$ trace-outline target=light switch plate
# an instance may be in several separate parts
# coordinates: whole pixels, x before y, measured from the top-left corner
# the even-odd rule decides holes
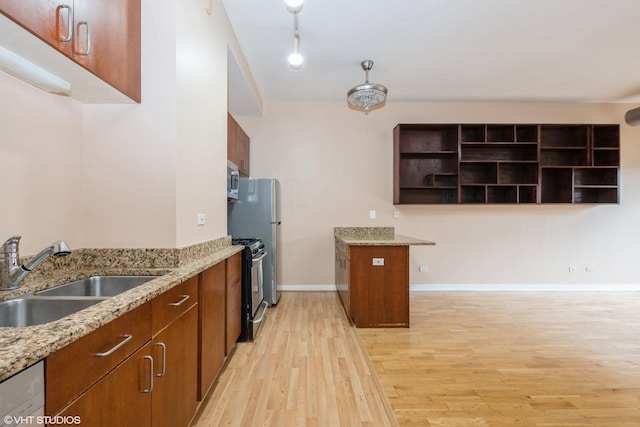
[[[376,211],[377,210],[370,210],[369,213],[369,218],[372,219],[376,219],[377,214]]]
[[[384,266],[384,258],[373,258],[372,261],[372,265],[375,266]]]
[[[197,215],[197,224],[200,225],[204,225],[206,222],[206,218],[204,213],[201,213]]]

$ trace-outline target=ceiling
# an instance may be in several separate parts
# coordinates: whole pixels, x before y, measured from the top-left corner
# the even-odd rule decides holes
[[[265,100],[330,101],[346,100],[346,91],[365,80],[359,63],[366,58],[375,61],[369,80],[386,86],[389,90],[388,101],[557,101],[580,102],[640,102],[640,0],[306,0],[299,16],[300,50],[306,61],[300,71],[288,68],[287,58],[293,47],[293,15],[288,13],[283,0],[222,0],[261,94]]]

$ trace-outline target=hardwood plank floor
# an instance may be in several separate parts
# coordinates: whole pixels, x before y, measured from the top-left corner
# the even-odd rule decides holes
[[[430,292],[411,294],[411,329],[358,329],[357,333],[363,342],[401,426],[600,426],[605,427],[640,426],[640,293],[559,293]]]
[[[220,376],[214,389],[207,397],[193,423],[193,427],[218,426],[369,426],[373,427],[397,425],[389,404],[381,390],[361,342],[345,316],[336,292],[284,292],[277,307],[270,308],[263,329],[253,343],[239,343]]]

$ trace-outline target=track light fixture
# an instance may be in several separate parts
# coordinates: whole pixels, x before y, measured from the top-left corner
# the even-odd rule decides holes
[[[284,0],[288,11],[294,15],[294,29],[293,52],[289,55],[288,60],[290,68],[296,70],[301,68],[304,61],[303,57],[299,51],[300,38],[300,34],[298,26],[298,15],[302,8],[303,4],[303,0]]]

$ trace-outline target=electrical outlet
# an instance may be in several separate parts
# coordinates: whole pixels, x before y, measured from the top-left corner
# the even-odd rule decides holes
[[[369,213],[369,218],[372,219],[376,219],[377,215],[377,214],[376,210],[370,210]]]
[[[393,217],[394,219],[398,219],[399,217],[400,212],[398,210],[394,210],[393,213]]]
[[[204,213],[201,213],[197,215],[197,225],[202,226],[200,225],[205,225],[206,221],[206,218]]]
[[[372,261],[372,265],[375,266],[384,266],[384,258],[373,258]]]
[[[419,271],[425,273],[429,271],[428,266],[420,266],[419,269]]]

